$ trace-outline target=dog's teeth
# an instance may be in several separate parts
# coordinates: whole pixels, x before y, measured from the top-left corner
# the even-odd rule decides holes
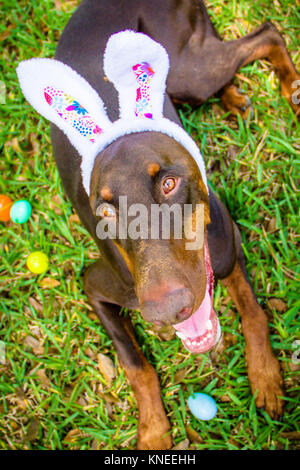
[[[186,338],[186,336],[182,333],[178,331],[176,331],[176,334],[180,339],[185,340]]]
[[[206,323],[206,328],[209,330],[213,329],[212,328],[212,324],[211,320],[208,320]]]

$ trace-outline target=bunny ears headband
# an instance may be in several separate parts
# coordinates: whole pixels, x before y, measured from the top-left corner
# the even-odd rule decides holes
[[[104,71],[108,79],[113,83],[119,94],[120,118],[112,123],[106,115],[103,101],[98,94],[85,79],[67,65],[52,59],[33,59],[21,62],[17,68],[18,78],[25,97],[38,112],[61,129],[82,157],[81,168],[83,185],[88,195],[90,194],[90,181],[95,159],[98,153],[118,138],[126,134],[147,131],[156,131],[169,135],[182,145],[193,157],[198,165],[204,183],[207,187],[206,173],[203,159],[197,146],[183,128],[163,116],[164,94],[169,65],[168,54],[162,46],[144,34],[128,30],[114,34],[109,38],[104,55]]]

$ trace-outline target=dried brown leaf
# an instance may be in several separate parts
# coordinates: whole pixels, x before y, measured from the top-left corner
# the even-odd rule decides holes
[[[16,24],[10,24],[6,29],[6,30],[1,33],[0,36],[0,40],[1,42],[8,38],[11,34],[11,32],[16,26]]]
[[[29,132],[29,141],[31,145],[31,150],[28,151],[28,158],[32,158],[40,153],[40,147],[39,143],[37,139],[37,135],[36,134],[31,132],[30,134]],[[30,165],[32,168],[32,163],[34,166],[34,160]]]
[[[87,315],[89,319],[93,320],[94,321],[99,321],[99,319],[97,315],[93,312],[89,312]]]
[[[188,372],[188,369],[182,369],[178,371],[174,376],[174,384],[181,383],[184,378],[185,378]]]
[[[285,312],[287,309],[287,305],[284,301],[280,300],[282,299],[270,298],[267,303],[268,305],[271,309],[275,309],[280,312]]]
[[[92,450],[99,450],[100,448],[101,442],[96,438],[94,438],[92,442],[91,449]]]
[[[60,206],[61,206],[62,202],[60,197],[58,196],[60,195],[54,195],[51,200],[49,204],[49,207],[58,215],[62,215],[62,210]]]
[[[94,252],[89,250],[87,253],[88,260],[89,259],[98,259],[99,257],[99,252]]]
[[[280,437],[283,437],[292,440],[300,440],[300,432],[298,431],[292,431],[290,432],[284,432],[280,433]]]
[[[41,338],[42,336],[42,330],[36,325],[32,325],[34,326],[30,326],[31,331],[32,335],[38,338]]]
[[[224,394],[219,398],[221,402],[231,402],[231,398],[229,397],[227,393]]]
[[[40,313],[43,313],[43,307],[37,300],[32,297],[30,297],[29,300],[29,302],[36,311]]]
[[[10,141],[6,141],[4,145],[6,146],[4,147],[11,147],[14,151],[18,152],[22,152],[21,151],[19,144],[18,139],[17,137],[13,137]]]
[[[77,439],[83,435],[81,430],[77,428],[75,428],[68,432],[66,436],[64,437],[63,442],[74,443]]]
[[[300,370],[300,364],[294,363],[292,362],[293,361],[289,362],[289,368],[291,372],[296,372]]]
[[[71,224],[74,223],[80,223],[80,219],[78,215],[77,214],[73,214],[69,216],[69,221]]]
[[[41,287],[46,288],[52,288],[56,287],[60,285],[60,281],[57,280],[57,279],[49,277],[46,277],[42,279],[40,283],[39,283]]]
[[[31,442],[37,439],[39,432],[40,421],[35,419],[30,424],[28,428],[25,436],[24,439],[25,442]]]
[[[276,221],[276,217],[274,217],[270,219],[267,224],[267,232],[274,232],[277,228]]]
[[[189,424],[185,429],[188,437],[191,442],[198,443],[202,443],[203,441],[203,439]]]
[[[39,378],[41,380],[43,387],[47,389],[51,387],[51,383],[48,377],[47,377],[45,369],[40,369],[35,372],[35,373]]]
[[[54,4],[56,9],[59,11],[69,11],[74,7],[78,5],[78,0],[54,0]]]
[[[88,347],[84,350],[84,354],[93,360],[96,358],[96,353],[89,347]]]
[[[32,336],[29,335],[25,337],[24,342],[27,345],[31,347],[33,351],[36,355],[43,354],[44,352],[44,347],[40,344],[39,340],[35,338]]]
[[[100,398],[104,400],[106,404],[113,404],[120,405],[120,400],[112,395],[108,393],[102,393],[98,388],[98,394]]]
[[[185,439],[179,443],[172,448],[172,450],[187,450],[189,446],[189,439]]]
[[[108,387],[110,387],[113,379],[115,376],[115,369],[113,361],[107,356],[101,353],[98,353],[97,357],[98,363],[98,367],[104,377]]]
[[[27,409],[28,405],[29,405],[27,396],[25,394],[22,389],[18,388],[16,392],[15,402],[16,402],[18,406],[22,409]]]
[[[88,404],[88,403],[83,395],[81,395],[76,402],[78,404],[83,407],[87,406]]]

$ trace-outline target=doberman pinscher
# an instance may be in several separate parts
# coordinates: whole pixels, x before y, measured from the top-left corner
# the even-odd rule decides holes
[[[95,239],[101,254],[100,259],[87,270],[84,279],[84,288],[90,303],[111,338],[118,353],[120,362],[135,393],[139,410],[138,449],[166,449],[171,447],[170,425],[163,407],[157,375],[139,349],[129,318],[121,315],[122,308],[139,309],[145,320],[163,325],[178,325],[197,313],[212,279],[211,268],[215,281],[222,280],[241,315],[242,327],[246,342],[246,357],[252,393],[257,391],[256,406],[265,408],[273,418],[282,414],[282,382],[279,365],[270,347],[267,316],[258,303],[247,278],[239,231],[224,206],[211,190],[208,194],[193,160],[187,151],[169,136],[156,132],[135,133],[121,137],[97,155],[92,173],[90,198],[85,191],[80,177],[80,157],[61,131],[55,125],[51,129],[54,154],[66,192],[84,225]],[[230,82],[239,68],[257,59],[268,59],[278,72],[282,92],[295,112],[299,113],[299,105],[292,103],[293,82],[299,78],[278,30],[270,23],[266,23],[239,40],[223,42],[211,23],[203,2],[199,0],[118,0],[112,1],[84,0],[67,25],[58,44],[56,58],[74,69],[88,81],[104,100],[110,120],[118,119],[118,102],[116,92],[101,68],[101,60],[107,40],[114,33],[127,29],[145,33],[165,47],[170,57],[170,66],[164,110],[165,116],[181,125],[172,101],[199,105],[218,91],[225,108],[246,118],[249,109],[249,100]],[[126,195],[130,204],[143,202],[148,208],[153,202],[203,203],[205,207],[205,246],[199,251],[185,251],[185,240],[98,240],[96,233],[96,209],[101,203],[114,208],[117,218],[118,200],[121,195]],[[206,349],[189,337],[189,328],[179,334],[189,351],[200,352]],[[206,318],[206,331],[199,336],[212,332],[213,341],[208,342],[210,347],[214,345],[217,333],[217,322],[213,314]]]

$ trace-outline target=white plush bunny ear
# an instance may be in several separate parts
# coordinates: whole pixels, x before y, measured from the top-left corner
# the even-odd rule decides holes
[[[50,59],[31,59],[20,63],[17,69],[18,78],[23,92],[27,100],[39,113],[59,127],[66,135],[84,159],[88,159],[95,154],[97,142],[102,134],[111,124],[105,112],[103,102],[97,93],[86,80],[69,67],[61,62]]]
[[[152,131],[165,133],[185,147],[194,158],[199,168],[204,183],[208,190],[204,161],[197,145],[184,129],[163,116],[164,95],[169,65],[168,55],[164,47],[145,34],[129,30],[114,33],[108,40],[104,56],[104,71],[108,79],[113,83],[119,94],[120,119],[112,125],[113,132],[110,136],[110,142],[121,135],[137,132]]]
[[[22,90],[26,98],[37,111],[59,127],[66,135],[82,157],[81,168],[83,185],[88,195],[90,194],[90,181],[95,159],[98,153],[121,136],[132,133],[150,131],[162,132],[173,138],[186,148],[194,158],[198,165],[205,185],[207,185],[204,161],[196,144],[182,128],[163,116],[163,103],[169,64],[168,54],[162,46],[144,34],[128,30],[114,34],[109,38],[104,55],[104,71],[119,93],[120,118],[112,124],[107,117],[102,100],[88,82],[66,65],[58,61],[50,59],[33,59],[19,63],[17,71]]]
[[[164,96],[169,65],[168,55],[163,46],[144,34],[128,30],[112,35],[107,42],[104,58],[104,71],[109,80],[113,83],[119,94],[120,118],[123,119],[144,118],[149,119],[159,119],[162,117]]]

